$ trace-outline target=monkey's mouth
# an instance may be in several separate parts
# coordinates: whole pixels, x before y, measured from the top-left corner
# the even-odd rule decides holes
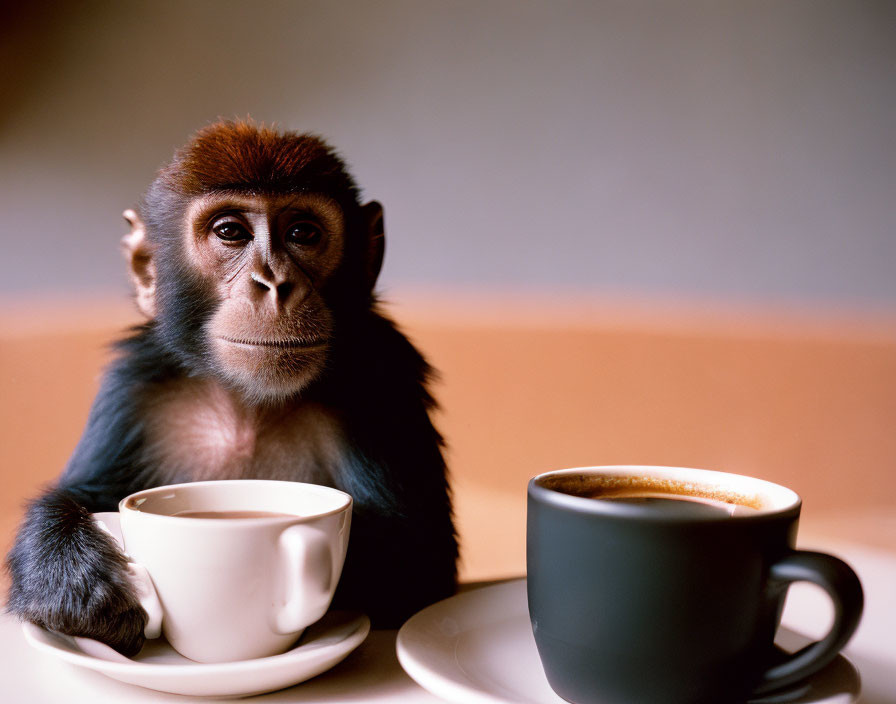
[[[321,339],[308,340],[300,339],[270,340],[255,340],[239,338],[221,337],[221,339],[228,343],[252,347],[279,349],[312,349],[324,347],[326,343]]]

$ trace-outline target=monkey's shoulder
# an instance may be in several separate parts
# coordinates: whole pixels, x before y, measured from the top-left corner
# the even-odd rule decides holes
[[[436,405],[427,387],[438,375],[422,353],[397,323],[376,305],[342,337],[340,345],[335,351],[330,382],[348,393],[348,398],[341,398],[340,402],[353,406],[353,398],[363,404],[369,401],[379,404],[385,396],[397,403],[416,405],[420,402],[428,409]]]

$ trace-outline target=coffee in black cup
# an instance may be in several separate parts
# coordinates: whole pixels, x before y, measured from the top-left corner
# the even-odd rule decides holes
[[[661,480],[649,477],[608,476],[573,472],[568,474],[554,474],[547,477],[540,485],[546,488],[573,496],[649,507],[649,510],[667,515],[714,518],[752,515],[760,511],[762,507],[759,497],[741,494],[718,487],[705,487],[671,479]]]

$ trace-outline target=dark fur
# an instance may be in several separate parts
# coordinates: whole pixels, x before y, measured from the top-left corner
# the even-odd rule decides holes
[[[348,557],[334,604],[370,613],[375,625],[394,627],[419,608],[453,592],[457,551],[440,436],[428,417],[435,403],[425,387],[431,368],[392,322],[378,312],[371,291],[355,283],[363,279],[357,188],[329,147],[316,138],[278,133],[241,124],[224,123],[202,130],[153,181],[141,209],[150,239],[161,246],[159,316],[118,344],[119,356],[106,372],[82,437],[57,486],[31,504],[6,563],[12,579],[8,609],[22,618],[61,632],[97,638],[130,655],[140,648],[145,617],[124,577],[124,561],[106,536],[91,525],[90,512],[115,510],[120,499],[131,492],[171,481],[161,477],[147,456],[144,421],[139,410],[162,384],[190,376],[212,376],[198,331],[215,308],[201,283],[188,276],[179,252],[184,207],[189,196],[224,188],[244,193],[313,191],[327,193],[344,207],[347,225],[346,258],[329,296],[337,325],[326,371],[302,392],[296,403],[311,401],[331,410],[339,420],[344,442],[335,465],[320,469],[327,483],[350,493],[355,501]]]

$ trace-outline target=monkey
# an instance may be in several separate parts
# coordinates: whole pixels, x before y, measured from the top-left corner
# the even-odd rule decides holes
[[[396,627],[417,610],[455,592],[458,547],[441,436],[430,418],[437,404],[429,389],[435,371],[384,311],[374,289],[384,256],[383,210],[377,201],[361,204],[360,191],[341,157],[321,137],[276,129],[248,121],[218,121],[199,130],[158,173],[136,208],[124,212],[130,230],[122,240],[138,307],[146,319],[115,345],[115,357],[106,369],[82,435],[57,482],[29,504],[5,564],[10,577],[7,609],[20,618],[62,633],[97,639],[130,656],[142,648],[146,615],[126,577],[126,558],[92,521],[90,513],[114,510],[125,495],[154,486],[210,479],[264,478],[316,483],[342,489],[354,498],[350,547],[332,606],[367,612],[374,627]]]

